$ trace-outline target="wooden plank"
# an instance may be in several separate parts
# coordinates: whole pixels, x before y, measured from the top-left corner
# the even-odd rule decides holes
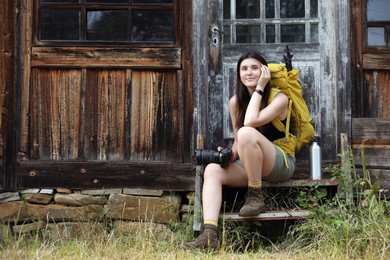
[[[66,47],[32,47],[32,67],[75,67],[94,68],[98,67],[111,68],[150,68],[177,69],[181,68],[181,48],[169,47],[171,48],[116,48]]]
[[[363,56],[363,63],[364,69],[381,70],[390,70],[390,64],[389,62],[390,58],[390,54],[388,53],[380,52],[382,53],[364,53]]]
[[[390,70],[365,70],[364,73],[363,98],[363,102],[358,105],[363,107],[363,115],[360,117],[377,118],[390,118],[390,103],[386,101],[390,98],[390,90],[389,86],[390,78]]]
[[[87,69],[86,76],[85,115],[83,115],[85,126],[83,142],[85,145],[83,150],[85,158],[103,160],[123,160],[125,157],[125,146],[127,133],[126,132],[126,120],[128,120],[128,93],[127,74],[126,70],[108,70],[104,69],[98,70],[91,70]]]
[[[130,160],[181,160],[180,155],[184,151],[179,147],[184,147],[189,152],[189,147],[179,141],[185,138],[179,135],[184,132],[180,129],[181,121],[178,115],[184,115],[179,113],[179,94],[176,73],[168,71],[164,72],[152,71],[133,71],[132,76],[132,90],[130,99]]]
[[[341,158],[341,162],[340,164],[342,173],[344,174],[345,178],[341,180],[342,184],[344,184],[338,187],[338,191],[341,191],[342,187],[349,187],[345,192],[345,196],[347,204],[353,204],[353,192],[351,182],[352,184],[352,168],[351,170],[352,165],[349,163],[351,159],[350,156],[348,142],[347,134],[345,133],[341,133],[340,136],[340,142]]]
[[[364,147],[364,149],[358,148],[354,148],[353,151],[354,157],[354,161],[355,165],[360,166],[364,163],[369,167],[373,168],[390,167],[390,150],[387,146],[386,150],[381,147]],[[362,152],[364,152],[364,160],[363,162]]]
[[[368,145],[382,145],[385,147],[390,148],[390,118],[352,118],[352,144],[356,147],[361,144]]]
[[[18,164],[17,171],[18,186],[25,188],[57,188],[59,187],[77,189],[131,188],[152,189],[154,190],[159,189],[166,191],[194,191],[195,173],[195,165],[191,163],[168,163],[164,162],[154,163],[141,163],[125,161],[117,162],[109,161],[105,162],[79,161],[64,162],[58,161],[22,161]]]
[[[17,33],[20,26],[17,22],[17,18],[20,14],[17,7],[18,2],[10,0],[1,1],[0,22],[0,190],[16,190],[15,167],[18,150],[18,135],[20,134],[18,127],[20,111],[17,106],[17,85],[20,80],[17,73],[19,47],[16,43],[18,38]]]
[[[226,220],[244,221],[269,220],[279,220],[298,219],[302,219],[310,217],[313,214],[315,214],[315,212],[307,210],[285,210],[281,211],[270,211],[263,213],[258,214],[257,216],[251,217],[241,217],[236,213],[224,213],[220,215],[220,218]]]
[[[351,17],[350,36],[349,47],[351,51],[351,75],[352,81],[351,85],[354,86],[351,90],[352,95],[353,113],[359,117],[363,116],[363,108],[362,104],[364,103],[365,97],[363,94],[364,90],[364,83],[363,66],[360,64],[363,64],[363,59],[362,55],[363,51],[363,40],[365,36],[364,31],[363,13],[363,9],[364,3],[362,3],[362,0],[352,0],[350,4],[351,8]]]
[[[289,180],[281,182],[273,183],[262,181],[263,187],[299,187],[314,186],[318,185],[319,186],[338,186],[338,182],[336,180],[328,179],[315,180],[309,179],[295,180],[291,179]]]
[[[81,70],[33,69],[32,74],[30,104],[30,126],[31,158],[36,159],[51,159],[55,160],[62,159],[79,159],[80,124],[81,110]]]
[[[21,72],[20,87],[21,95],[20,99],[21,107],[20,115],[21,119],[20,146],[18,152],[20,158],[24,159],[29,152],[29,147],[28,146],[30,134],[29,130],[30,126],[30,109],[29,105],[30,99],[31,68],[31,58],[32,36],[33,12],[32,12],[34,1],[26,0],[22,0],[20,5],[24,7],[20,11],[21,23],[20,34],[20,44],[21,42],[20,51]]]

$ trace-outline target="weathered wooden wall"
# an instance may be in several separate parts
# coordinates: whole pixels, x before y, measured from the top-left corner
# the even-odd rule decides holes
[[[386,190],[389,195],[390,193],[390,136],[389,132],[390,126],[390,106],[389,102],[390,96],[390,53],[388,47],[371,46],[367,46],[366,39],[366,1],[362,0],[351,1],[351,54],[352,60],[351,64],[353,84],[351,93],[352,111],[352,127],[351,144],[355,158],[356,166],[361,174],[364,164],[369,171],[373,182],[380,180],[381,187]]]
[[[9,0],[5,0],[1,2],[0,15],[0,189],[5,187],[7,188],[15,182],[15,178],[10,174],[6,175],[6,172],[9,171],[13,162],[11,157],[12,153],[12,140],[13,136],[10,135],[13,126],[11,121],[14,119],[14,100],[15,82],[16,78],[15,74],[16,70],[15,66],[16,64],[15,54],[16,24],[16,1]]]

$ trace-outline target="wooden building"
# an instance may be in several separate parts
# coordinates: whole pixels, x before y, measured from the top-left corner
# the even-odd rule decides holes
[[[354,149],[364,144],[367,164],[372,174],[380,179],[384,187],[390,187],[390,33],[390,10],[386,0],[343,0],[333,1],[311,0],[196,0],[2,0],[0,11],[0,134],[0,184],[2,191],[36,187],[54,188],[58,187],[77,188],[125,187],[173,191],[193,191],[195,187],[195,167],[193,154],[199,140],[204,140],[205,149],[213,149],[219,145],[227,145],[231,142],[232,132],[228,114],[227,101],[234,91],[233,86],[237,59],[245,51],[255,49],[262,52],[269,62],[283,62],[283,50],[287,44],[293,51],[293,66],[301,71],[300,77],[317,133],[321,139],[323,161],[339,161],[340,133],[346,133]],[[307,160],[304,151],[300,159]]]

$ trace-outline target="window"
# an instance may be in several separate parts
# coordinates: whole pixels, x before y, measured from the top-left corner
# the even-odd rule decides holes
[[[367,32],[366,45],[372,47],[379,47],[390,48],[390,14],[389,16],[390,10],[390,6],[387,0],[367,0]]]
[[[37,22],[36,34],[36,38],[39,42],[72,43],[102,43],[168,43],[172,44],[176,42],[175,33],[177,25],[175,23],[175,6],[177,1],[173,0],[38,0],[37,15],[35,18]]]
[[[318,0],[224,0],[223,5],[224,18],[223,22],[225,35],[224,42],[228,44],[232,43],[318,43],[318,26],[319,22],[318,15]]]

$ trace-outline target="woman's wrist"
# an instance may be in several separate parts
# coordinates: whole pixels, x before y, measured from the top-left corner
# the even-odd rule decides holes
[[[257,84],[256,87],[256,89],[263,91],[264,91],[264,87],[260,86],[262,85]]]
[[[264,91],[258,88],[257,89],[256,87],[255,92],[262,96],[264,95]]]

